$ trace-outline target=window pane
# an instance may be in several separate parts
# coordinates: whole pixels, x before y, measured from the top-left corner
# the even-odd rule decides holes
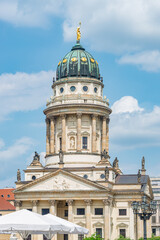
[[[103,215],[103,208],[95,208],[95,215]]]
[[[48,214],[49,213],[49,209],[45,208],[47,209],[42,209],[42,215]]]
[[[152,216],[152,223],[156,223],[156,216]]]
[[[119,209],[119,215],[122,216],[127,215],[127,213],[126,209]]]
[[[120,235],[124,237],[125,239],[126,237],[126,229],[120,229]]]
[[[82,147],[83,149],[87,149],[87,137],[83,137],[82,140]]]
[[[84,239],[84,235],[82,234],[78,234],[78,240],[83,240]]]
[[[101,237],[102,239],[102,228],[96,228],[96,235]]]
[[[68,210],[64,210],[64,216],[67,217],[68,217]]]
[[[77,215],[85,215],[85,209],[83,208],[77,208]]]
[[[68,234],[64,234],[64,240],[68,240]]]

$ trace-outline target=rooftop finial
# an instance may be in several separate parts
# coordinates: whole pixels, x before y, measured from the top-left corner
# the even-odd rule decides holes
[[[79,22],[79,27],[77,27],[77,41],[79,44],[81,37],[81,31],[80,33],[81,22]]]

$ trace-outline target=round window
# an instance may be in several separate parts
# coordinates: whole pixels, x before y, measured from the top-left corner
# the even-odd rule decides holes
[[[88,178],[88,175],[86,174],[82,177],[86,179]]]
[[[97,92],[97,88],[95,86],[94,91],[96,94]]]
[[[104,179],[106,177],[104,176],[106,175],[102,174],[100,175],[101,179]]]
[[[71,86],[70,89],[72,92],[75,91],[76,87],[75,86]]]
[[[64,89],[62,86],[60,89],[60,93],[63,93]]]
[[[88,91],[88,87],[87,86],[83,86],[83,91],[86,91],[84,92]]]
[[[36,178],[36,176],[34,174],[32,177],[32,180],[35,180]]]

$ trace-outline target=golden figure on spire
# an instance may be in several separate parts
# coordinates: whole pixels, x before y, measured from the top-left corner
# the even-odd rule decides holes
[[[81,31],[80,33],[81,21],[79,24],[79,27],[77,27],[77,42],[79,42],[81,38]]]

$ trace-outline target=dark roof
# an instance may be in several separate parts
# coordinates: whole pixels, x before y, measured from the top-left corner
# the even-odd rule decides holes
[[[97,62],[90,53],[89,53],[81,46],[79,42],[78,41],[74,47],[72,47],[71,51],[64,56],[64,57],[58,64],[56,76],[56,80],[58,80],[62,78],[73,77],[86,77],[100,79],[99,67]]]
[[[138,178],[137,174],[132,175],[132,174],[130,175],[118,175],[116,178],[116,179],[115,183],[118,184],[138,184]],[[143,175],[145,176],[141,176],[141,184],[146,184],[148,180],[149,176],[147,175]]]

